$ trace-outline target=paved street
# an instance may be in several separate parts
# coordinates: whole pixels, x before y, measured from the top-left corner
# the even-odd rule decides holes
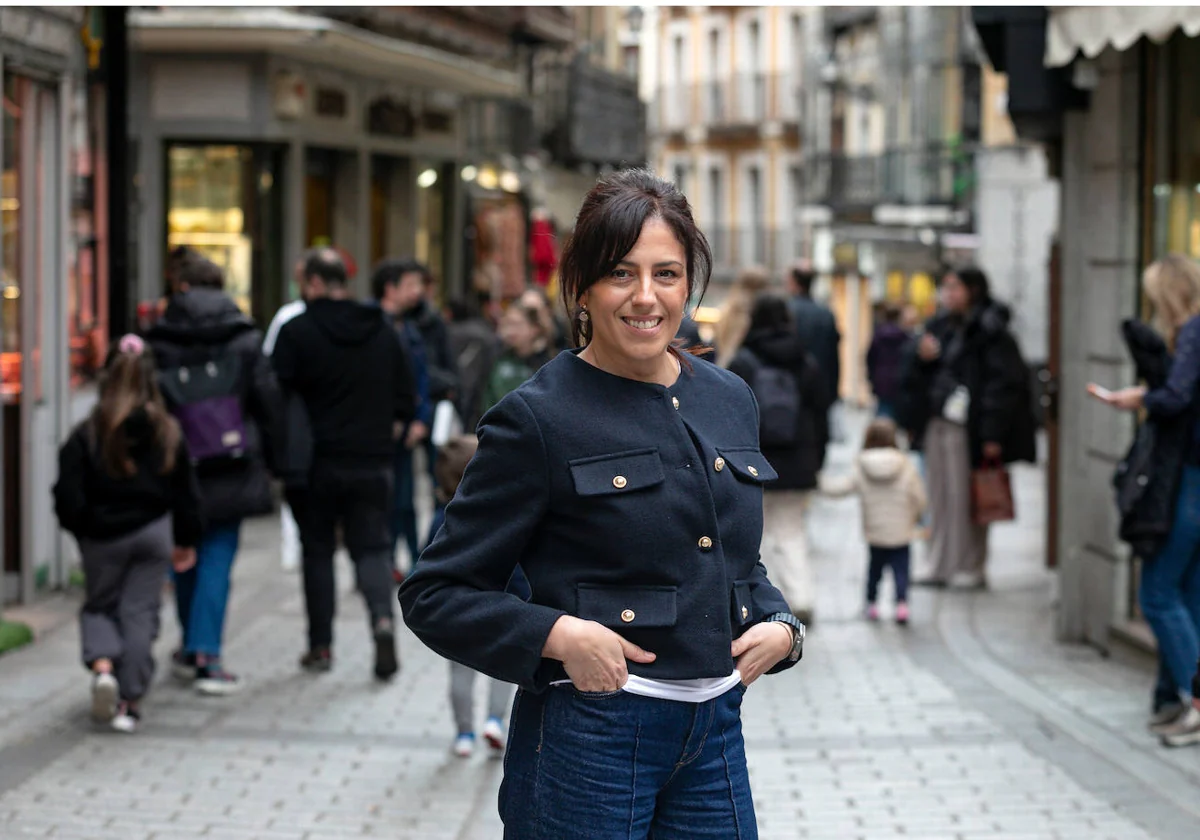
[[[866,550],[859,543],[856,501],[817,500],[811,515],[820,589],[817,615],[803,664],[782,676],[761,680],[747,695],[744,723],[763,840],[881,838],[1078,838],[1082,840],[1191,840],[1200,821],[1200,749],[1165,753],[1144,730],[1151,678],[1147,663],[1103,658],[1089,649],[1053,645],[1053,578],[1041,568],[1041,473],[1029,468],[1017,474],[1021,523],[995,529],[990,593],[916,593],[911,627],[871,626],[859,619]],[[318,678],[299,674],[295,663],[304,639],[298,576],[279,570],[274,521],[246,526],[233,603],[227,660],[249,683],[237,699],[200,698],[160,675],[144,728],[135,738],[94,731],[86,717],[87,676],[78,668],[76,627],[69,623],[0,662],[0,838],[51,837],[84,840],[175,840],[181,838],[324,840],[368,837],[481,840],[501,837],[494,801],[501,767],[481,755],[467,762],[451,757],[446,665],[407,635],[403,639],[404,671],[392,687],[372,685],[365,615],[352,592],[349,565],[343,564],[336,670]],[[173,618],[165,613],[160,662],[177,641]],[[845,466],[851,450],[839,446],[830,469]]]

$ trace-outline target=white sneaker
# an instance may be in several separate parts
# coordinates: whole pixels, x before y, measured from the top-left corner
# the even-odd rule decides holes
[[[121,704],[121,707],[117,713],[112,719],[110,725],[113,730],[119,732],[126,734],[133,734],[138,728],[140,721],[140,713],[136,710],[128,708],[125,704]]]
[[[91,691],[92,701],[91,712],[93,720],[100,723],[107,723],[112,721],[117,711],[119,696],[119,685],[115,677],[110,673],[101,673],[94,676]]]
[[[456,739],[453,746],[453,752],[457,757],[466,759],[473,755],[475,743],[475,735],[468,733],[459,735]]]
[[[492,752],[493,758],[502,755],[505,748],[505,736],[502,724],[497,718],[489,718],[483,730],[483,736],[489,747]]]

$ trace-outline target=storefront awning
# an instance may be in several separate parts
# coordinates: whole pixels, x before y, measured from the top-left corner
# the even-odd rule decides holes
[[[361,75],[391,80],[402,79],[421,86],[467,95],[516,96],[520,93],[518,74],[427,46],[384,36],[326,18],[271,7],[251,8],[161,8],[129,11],[132,46],[141,51],[166,52],[269,52],[344,69]]]
[[[1110,46],[1119,51],[1127,49],[1144,36],[1156,42],[1163,42],[1181,27],[1189,38],[1200,34],[1200,7],[1185,6],[1155,7],[1122,6],[1104,7],[1075,7],[1049,8],[1045,58],[1045,66],[1057,67],[1069,64],[1080,52],[1088,58],[1094,58]]]

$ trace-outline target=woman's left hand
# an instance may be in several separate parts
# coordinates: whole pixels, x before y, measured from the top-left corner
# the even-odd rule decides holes
[[[783,659],[791,650],[793,637],[791,628],[780,622],[762,622],[752,627],[732,643],[732,654],[742,678],[742,683],[748,687],[759,677]]]

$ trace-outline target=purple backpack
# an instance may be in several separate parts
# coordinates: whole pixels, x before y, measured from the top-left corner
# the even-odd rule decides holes
[[[222,459],[239,459],[245,457],[247,443],[241,396],[241,360],[238,354],[226,351],[215,355],[207,361],[165,369],[160,373],[159,384],[170,410],[179,423],[193,463]]]

